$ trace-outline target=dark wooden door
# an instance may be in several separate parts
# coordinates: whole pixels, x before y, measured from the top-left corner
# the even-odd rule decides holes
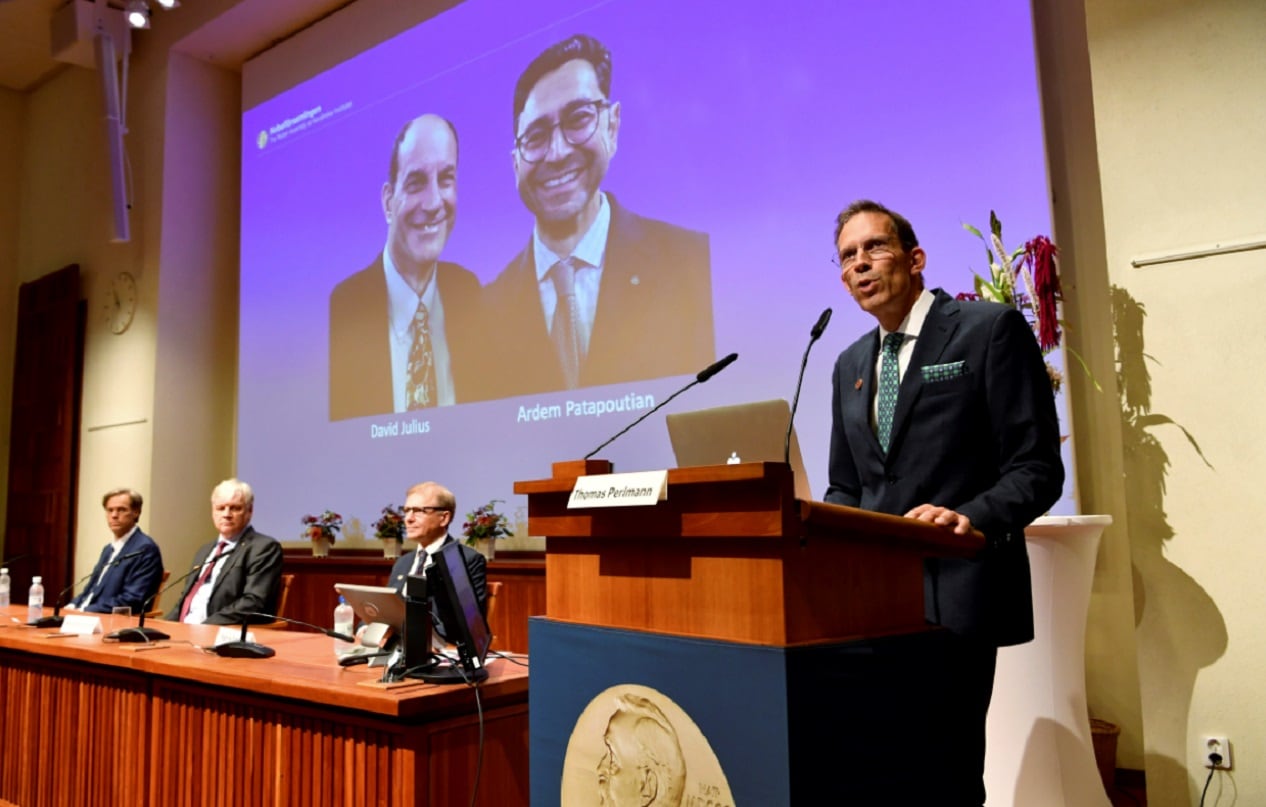
[[[79,266],[74,264],[20,287],[11,421],[7,513],[3,557],[10,559],[14,603],[25,602],[32,575],[43,576],[46,607],[51,607],[58,592],[68,585],[73,571],[73,521],[78,455],[79,408],[84,320],[79,303]]]

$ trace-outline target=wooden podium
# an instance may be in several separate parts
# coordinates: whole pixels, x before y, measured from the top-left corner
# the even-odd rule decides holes
[[[970,556],[983,548],[982,536],[956,537],[942,529],[901,518],[794,498],[791,470],[780,462],[670,469],[667,499],[651,507],[567,508],[576,477],[611,472],[605,460],[555,463],[552,478],[515,483],[515,492],[528,495],[529,532],[547,537],[545,616],[532,620],[532,781],[533,803],[577,803],[589,796],[566,790],[598,776],[586,770],[584,710],[601,709],[601,695],[619,682],[650,688],[682,707],[714,753],[736,803],[805,804],[809,795],[849,769],[834,767],[833,743],[859,763],[850,775],[865,776],[870,762],[882,765],[882,757],[867,757],[864,743],[836,742],[841,721],[864,723],[870,738],[908,733],[910,727],[877,725],[925,718],[922,696],[904,691],[934,692],[919,679],[928,672],[904,669],[907,649],[937,631],[923,619],[924,558]],[[689,783],[686,797],[717,798],[716,781]],[[742,716],[756,705],[762,717],[759,727],[745,727]],[[894,711],[876,707],[885,699]]]

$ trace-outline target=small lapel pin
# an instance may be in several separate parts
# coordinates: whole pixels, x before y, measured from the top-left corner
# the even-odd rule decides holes
[[[860,378],[858,378],[855,383],[855,390],[861,390],[863,386],[863,380]]]

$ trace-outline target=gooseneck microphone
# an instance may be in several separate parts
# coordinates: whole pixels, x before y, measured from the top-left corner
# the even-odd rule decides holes
[[[272,621],[279,620],[288,623],[311,628],[325,635],[345,642],[352,643],[357,642],[354,636],[323,627],[316,624],[272,614],[260,612],[248,612],[245,616],[252,617],[260,617]]]
[[[311,628],[333,638],[349,643],[356,643],[356,637],[302,621],[260,612],[246,612],[244,616],[240,638],[235,641],[219,644],[212,647],[211,651],[223,657],[240,658],[268,658],[274,656],[276,651],[266,646],[248,640],[249,617],[259,617],[271,620],[279,620],[293,624]]]
[[[192,568],[146,599],[142,606],[137,626],[118,630],[103,638],[127,643],[160,641],[170,639],[169,635],[161,631],[145,626],[146,614],[151,604],[160,596],[205,567],[208,561],[215,563],[219,562],[233,553],[237,547],[231,547],[210,561],[210,556],[202,562],[196,563]]]
[[[810,339],[803,356],[800,368],[789,419],[784,448],[784,462],[790,464],[790,457],[791,438],[793,431],[795,418],[809,354],[814,344],[821,336],[825,330],[832,314],[832,309],[828,307],[824,310],[811,330]]]
[[[241,658],[270,658],[277,652],[271,648],[248,640],[249,617],[259,617],[270,620],[279,620],[289,623],[312,628],[328,636],[350,643],[355,643],[355,637],[306,622],[261,612],[245,612],[243,616],[241,634],[238,640],[215,645],[211,648],[212,652],[222,657]]]
[[[92,572],[65,588],[59,593],[51,616],[43,617],[31,624],[37,629],[50,628],[60,628],[64,622],[64,618],[60,614],[60,609],[64,606],[66,595],[71,592],[82,583],[92,577],[96,570]],[[104,577],[107,572],[122,561],[143,554],[143,549],[121,554],[113,558],[101,571],[101,577]]]
[[[630,424],[584,456],[586,460],[593,457],[599,451],[640,423],[664,406],[676,397],[697,384],[707,381],[738,359],[738,353],[732,353],[715,362],[697,374],[694,380],[675,392],[663,401],[637,418]]]

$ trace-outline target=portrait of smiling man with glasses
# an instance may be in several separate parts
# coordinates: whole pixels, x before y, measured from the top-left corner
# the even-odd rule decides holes
[[[697,372],[715,359],[708,235],[633,214],[602,188],[618,145],[624,105],[611,97],[612,58],[609,50],[594,37],[579,33],[551,46],[529,63],[515,86],[510,155],[519,196],[536,221],[530,240],[488,288],[487,304],[505,333],[499,376],[504,385],[498,397],[577,388]]]

